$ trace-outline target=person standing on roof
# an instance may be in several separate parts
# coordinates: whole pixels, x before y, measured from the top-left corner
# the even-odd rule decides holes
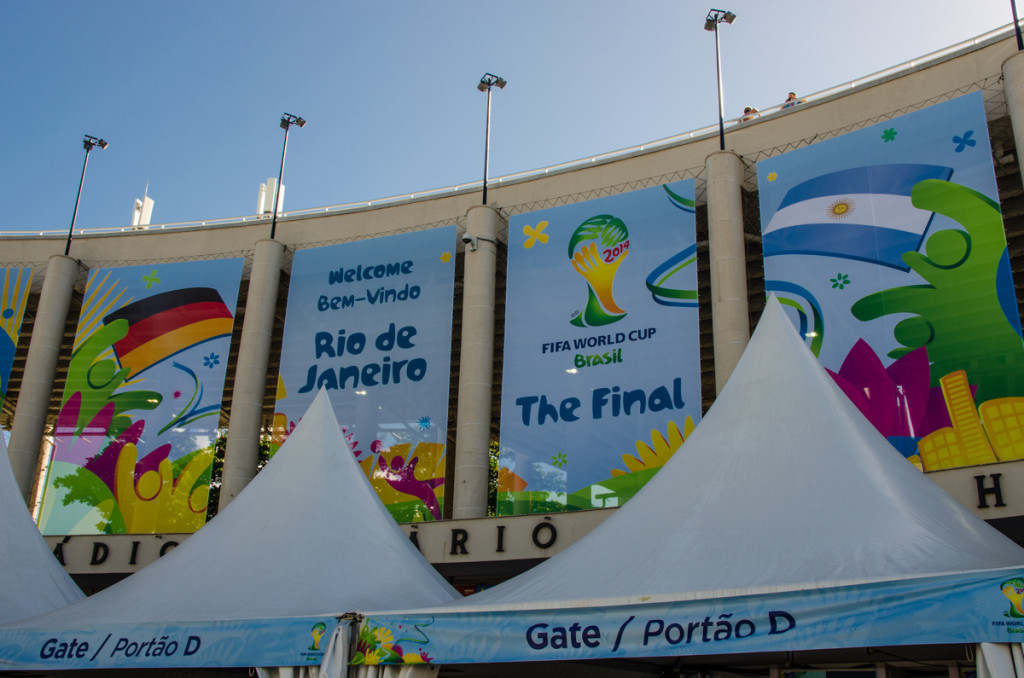
[[[781,109],[786,109],[797,105],[803,103],[803,100],[797,98],[795,92],[790,91]]]

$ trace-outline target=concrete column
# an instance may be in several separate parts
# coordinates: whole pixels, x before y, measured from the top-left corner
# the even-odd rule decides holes
[[[33,471],[35,479],[43,479],[49,461],[52,455],[55,444],[53,435],[43,437],[40,451],[36,467]],[[33,483],[31,494],[28,506],[29,512],[33,517],[37,517],[39,513],[40,504],[45,487],[39,486],[43,483]]]
[[[275,239],[257,241],[249,284],[231,402],[231,410],[218,509],[223,510],[244,488],[256,474],[269,355],[276,311],[281,269],[286,247]]]
[[[743,163],[737,155],[728,151],[718,151],[706,158],[706,200],[708,209],[713,335],[716,393],[720,393],[749,341],[749,323],[745,248],[741,189],[743,177]]]
[[[16,407],[8,450],[12,468],[27,506],[30,502],[35,471],[38,466],[47,414],[71,300],[79,269],[78,261],[65,255],[54,255],[49,259],[34,323],[23,377]]]
[[[492,373],[494,353],[495,279],[497,267],[497,235],[501,227],[501,218],[495,209],[481,205],[470,209],[467,215],[467,234],[475,240],[467,245],[465,255],[461,344],[455,448],[456,459],[453,498],[453,519],[485,517],[488,497],[488,451],[490,439],[492,385]]]
[[[1024,52],[1017,52],[1003,63],[1002,67],[1004,92],[1010,117],[1015,144],[1016,155],[1019,163],[1024,167]]]

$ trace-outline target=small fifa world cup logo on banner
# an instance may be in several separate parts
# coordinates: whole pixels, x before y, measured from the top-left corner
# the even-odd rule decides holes
[[[1002,593],[1011,602],[1011,608],[1003,615],[1010,617],[1024,617],[1024,578],[1016,577],[1002,583],[1001,588]]]
[[[321,640],[326,632],[326,623],[320,622],[313,626],[310,632],[313,639],[312,643],[307,650],[311,651],[319,651]]]
[[[588,300],[584,310],[571,319],[570,323],[580,328],[606,325],[617,321],[626,316],[626,311],[619,306],[613,297],[613,288],[616,272],[628,254],[630,245],[628,231],[623,221],[611,215],[598,215],[586,220],[574,232],[568,245],[568,256],[573,267],[588,284]]]

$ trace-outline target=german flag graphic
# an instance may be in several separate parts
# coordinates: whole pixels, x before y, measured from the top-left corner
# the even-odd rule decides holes
[[[234,317],[215,289],[197,287],[170,291],[136,301],[104,317],[105,325],[124,318],[129,322],[129,330],[127,336],[114,344],[114,350],[122,368],[130,369],[129,378],[170,357],[202,342],[231,334]]]

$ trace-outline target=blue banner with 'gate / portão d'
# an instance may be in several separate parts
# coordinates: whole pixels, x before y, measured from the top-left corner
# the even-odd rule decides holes
[[[0,627],[0,670],[57,670],[115,668],[162,668],[319,665],[338,620],[330,615],[296,618],[104,625],[63,628]]]
[[[463,606],[432,614],[372,615],[363,620],[352,662],[371,664],[408,663],[410,658],[435,664],[620,658],[835,649],[849,647],[992,642],[1021,642],[1024,638],[1024,569],[1004,569],[769,594],[592,607],[519,610],[475,610]]]

